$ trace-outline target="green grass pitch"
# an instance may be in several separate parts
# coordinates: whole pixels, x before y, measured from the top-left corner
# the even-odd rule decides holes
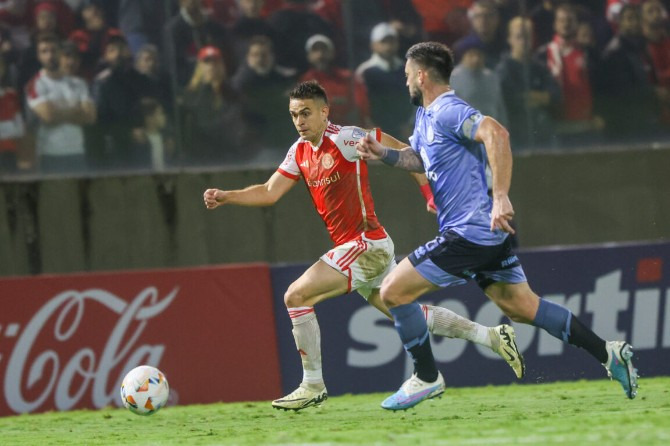
[[[627,444],[636,446],[670,445],[670,377],[641,379],[638,397],[634,400],[627,400],[618,384],[606,380],[464,388],[448,388],[442,398],[425,402],[408,411],[394,413],[385,411],[378,406],[386,394],[349,395],[330,398],[323,406],[295,413],[273,410],[268,402],[230,403],[168,407],[149,417],[139,417],[123,409],[108,409],[97,411],[58,412],[0,418],[0,445],[141,445],[295,444],[462,445],[542,445]]]

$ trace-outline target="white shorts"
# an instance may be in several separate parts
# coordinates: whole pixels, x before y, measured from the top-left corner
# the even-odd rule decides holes
[[[324,262],[349,278],[348,291],[356,290],[367,300],[372,290],[380,288],[382,281],[396,266],[393,240],[389,236],[379,240],[372,240],[363,236],[335,247],[319,258]]]

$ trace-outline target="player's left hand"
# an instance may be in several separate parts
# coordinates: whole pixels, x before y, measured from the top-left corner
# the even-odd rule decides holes
[[[499,229],[514,235],[515,231],[510,224],[510,223],[514,215],[514,211],[508,196],[504,195],[505,196],[494,197],[491,218],[491,223],[490,230],[493,231]]]
[[[379,160],[384,153],[385,149],[380,143],[368,134],[360,139],[356,145],[356,149],[358,154],[362,160]]]

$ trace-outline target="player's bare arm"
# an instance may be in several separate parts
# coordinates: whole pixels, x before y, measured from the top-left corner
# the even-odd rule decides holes
[[[383,145],[370,136],[367,135],[360,139],[356,146],[357,151],[362,160],[379,160],[391,166],[414,172],[424,172],[423,163],[421,159],[410,147],[406,147],[400,150],[396,150],[392,148]]]
[[[227,191],[216,189],[207,189],[204,193],[204,201],[207,209],[214,209],[220,205],[229,204],[248,206],[269,206],[273,205],[298,182],[288,178],[277,172],[275,172],[266,183],[250,186],[244,189]]]
[[[494,119],[487,116],[482,121],[475,135],[475,140],[484,143],[492,173],[492,186],[493,204],[491,216],[491,230],[499,229],[512,234],[516,231],[509,224],[514,215],[514,210],[508,195],[511,183],[512,169],[513,164],[508,131]]]

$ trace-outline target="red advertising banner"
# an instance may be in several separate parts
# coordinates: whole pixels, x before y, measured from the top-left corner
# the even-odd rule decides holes
[[[281,394],[278,354],[270,277],[268,265],[252,265],[130,272],[104,273],[0,279],[0,415],[51,410],[120,406],[119,386],[126,372],[138,365],[147,364],[157,367],[165,373],[171,387],[170,404],[181,404],[272,399]]]

